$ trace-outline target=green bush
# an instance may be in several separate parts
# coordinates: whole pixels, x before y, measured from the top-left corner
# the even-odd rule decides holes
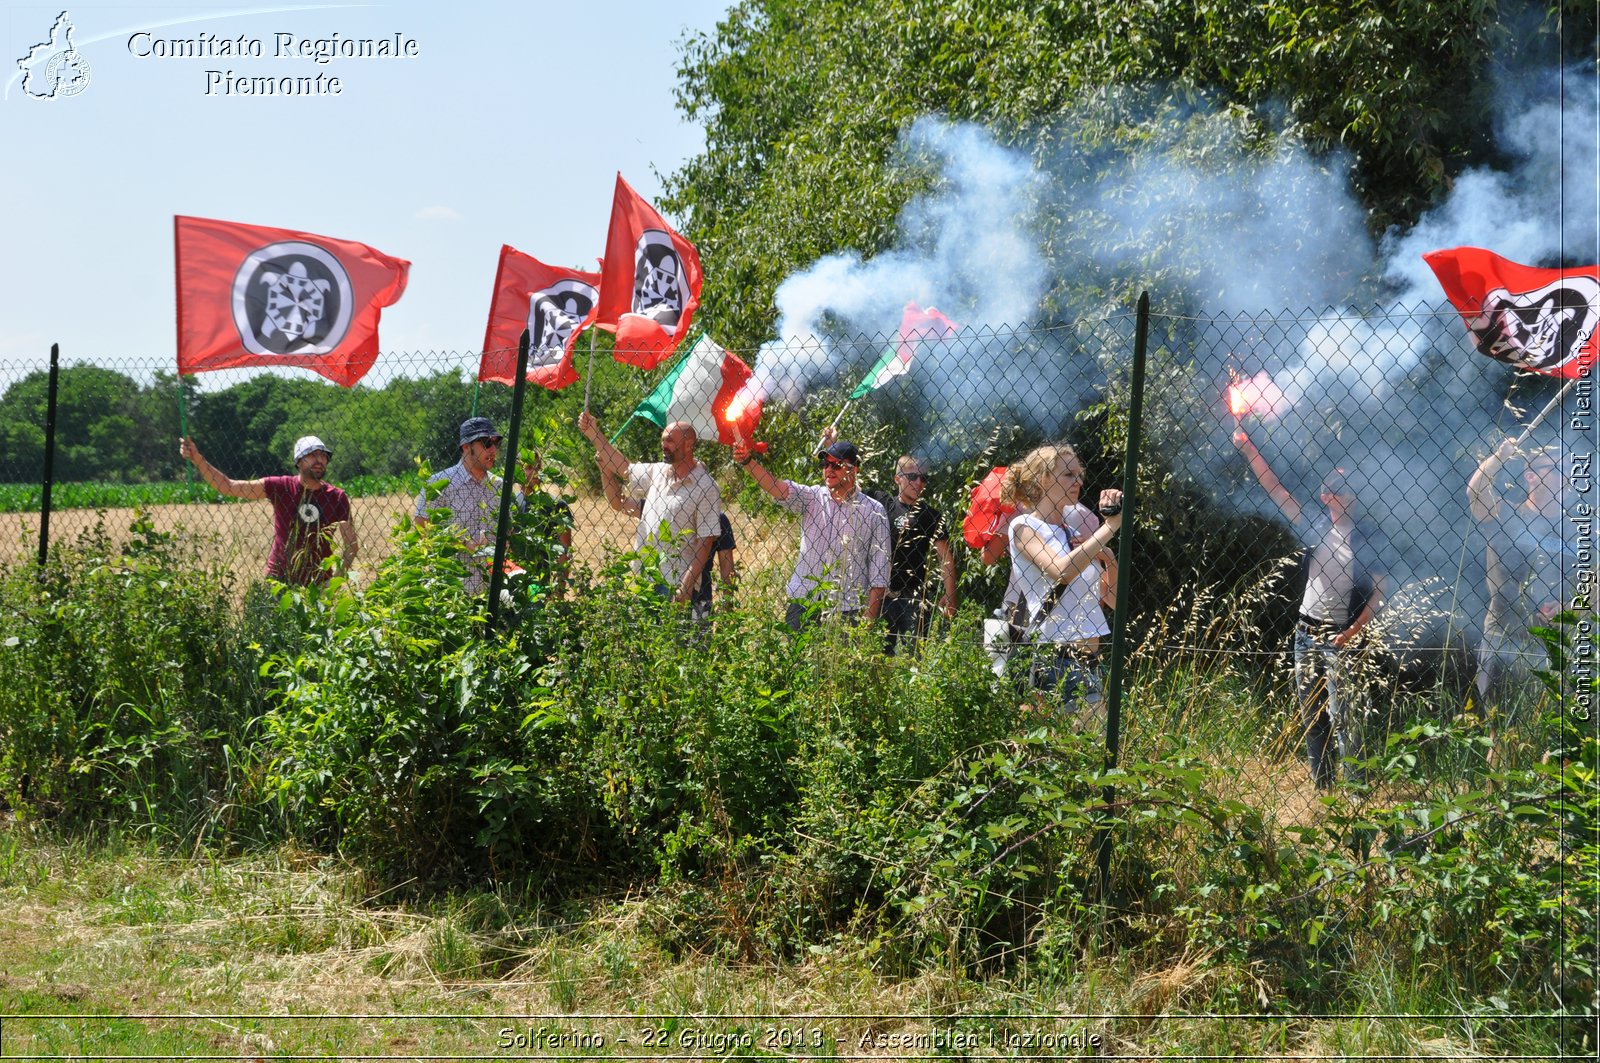
[[[290,825],[311,840],[339,846],[383,876],[446,882],[462,877],[542,875],[594,857],[589,825],[594,815],[571,743],[576,733],[546,681],[545,667],[570,620],[569,611],[548,598],[548,587],[519,577],[509,581],[497,628],[489,627],[485,595],[465,592],[468,565],[481,563],[463,551],[454,529],[440,520],[423,527],[407,521],[396,532],[398,550],[383,561],[364,588],[334,581],[324,593],[285,590],[279,608],[300,614],[301,643],[262,666],[276,693],[263,722],[269,787]],[[552,572],[562,559],[548,528],[518,524],[512,553],[531,569]]]
[[[181,545],[139,516],[126,550],[115,550],[102,522],[71,545],[57,545],[43,571],[24,563],[0,570],[0,735],[0,798],[20,812],[79,826],[117,820],[186,836],[241,826],[236,820],[254,770],[246,730],[262,704],[253,651],[241,637],[231,578],[226,571],[206,569]]]

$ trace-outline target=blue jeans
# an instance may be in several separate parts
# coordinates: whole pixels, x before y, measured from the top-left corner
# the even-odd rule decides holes
[[[1099,654],[1050,643],[1028,643],[1018,648],[1013,658],[1026,660],[1028,688],[1053,695],[1063,717],[1072,717],[1082,710],[1098,711],[1103,702]]]
[[[1336,778],[1340,760],[1360,760],[1362,729],[1368,709],[1368,697],[1353,660],[1354,650],[1340,650],[1332,644],[1333,628],[1313,633],[1304,622],[1295,627],[1294,642],[1295,680],[1300,719],[1305,731],[1306,755],[1313,779],[1318,788],[1331,788]]]

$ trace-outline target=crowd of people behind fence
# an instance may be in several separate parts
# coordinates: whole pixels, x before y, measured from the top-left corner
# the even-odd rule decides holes
[[[1093,509],[1080,500],[1085,468],[1070,445],[1044,445],[985,479],[973,496],[988,493],[985,526],[966,536],[984,565],[1012,559],[1002,606],[985,626],[997,673],[1014,678],[1032,710],[1055,720],[1093,726],[1102,720],[1101,651],[1116,598],[1118,570],[1112,546],[1121,524],[1121,491],[1102,490]],[[957,611],[957,563],[946,516],[922,499],[928,483],[926,464],[910,454],[898,457],[893,492],[879,500],[860,489],[860,450],[828,429],[818,445],[819,485],[778,478],[759,461],[747,440],[736,441],[732,459],[757,486],[799,521],[800,545],[786,588],[785,622],[797,633],[822,622],[880,622],[887,654],[915,653],[937,613],[952,619]],[[1308,768],[1319,789],[1358,773],[1371,690],[1364,663],[1372,624],[1389,593],[1391,545],[1362,507],[1360,488],[1344,468],[1330,469],[1322,478],[1316,506],[1291,494],[1242,426],[1233,439],[1255,478],[1307,548],[1306,580],[1293,637],[1295,691]],[[1525,689],[1533,666],[1545,660],[1529,630],[1562,610],[1562,571],[1568,549],[1562,523],[1559,453],[1551,447],[1523,455],[1509,438],[1481,463],[1466,486],[1471,511],[1485,538],[1488,606],[1478,651],[1475,706],[1480,713]],[[660,435],[661,462],[632,461],[608,440],[587,410],[577,427],[593,448],[609,506],[636,519],[635,551],[655,551],[655,593],[683,605],[697,624],[710,619],[714,581],[725,596],[734,589],[736,545],[717,482],[695,455],[696,432],[687,422],[668,423]],[[333,450],[316,436],[304,436],[292,448],[296,474],[240,481],[221,474],[186,436],[179,451],[220,494],[271,502],[274,532],[265,575],[284,584],[318,584],[350,568],[359,547],[347,494],[325,480]],[[415,521],[441,519],[459,531],[468,565],[467,591],[483,590],[503,484],[494,471],[504,439],[487,418],[474,416],[460,424],[458,463],[434,475],[415,500]],[[566,557],[572,542],[571,508],[540,488],[540,468],[526,464],[513,504],[543,516],[538,525]],[[1501,473],[1519,459],[1523,466],[1521,498],[1504,488]],[[563,572],[539,573],[560,592]]]

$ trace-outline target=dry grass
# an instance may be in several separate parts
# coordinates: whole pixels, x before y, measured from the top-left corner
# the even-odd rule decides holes
[[[157,532],[179,535],[193,542],[199,558],[231,569],[242,584],[261,577],[272,538],[272,510],[266,501],[153,506],[143,511]],[[633,549],[637,520],[610,509],[603,498],[589,497],[574,501],[574,563],[597,569],[609,555]],[[738,547],[735,564],[744,572],[755,572],[771,566],[793,564],[797,535],[792,522],[773,522],[730,506],[727,510]],[[401,494],[352,500],[352,509],[361,548],[356,572],[369,571],[394,550],[393,530],[397,522],[412,511],[415,496]],[[102,524],[113,545],[127,544],[136,511],[131,509],[57,511],[51,515],[51,543],[70,543]],[[0,514],[0,564],[36,557],[39,527],[38,514]]]
[[[631,895],[556,914],[489,893],[406,906],[372,890],[359,870],[332,858],[289,847],[236,859],[169,860],[150,852],[65,850],[0,828],[0,1004],[8,1055],[184,1058],[190,1055],[435,1058],[496,1055],[590,1058],[721,1058],[745,1053],[790,1058],[926,1058],[944,1052],[910,1048],[902,1038],[966,1032],[969,1058],[1072,1057],[1095,1054],[1066,1048],[1069,1035],[1099,1037],[1098,1052],[1132,1060],[1271,1049],[1282,1055],[1365,1057],[1376,1047],[1410,1039],[1441,1059],[1474,1055],[1433,1022],[1392,1017],[1353,1021],[1284,1017],[1259,1023],[1218,1021],[1204,1015],[1219,978],[1254,984],[1263,1012],[1275,1009],[1250,973],[1218,969],[1202,954],[1184,954],[1159,969],[1139,970],[1089,959],[1066,981],[1031,988],[1005,979],[973,980],[936,966],[910,976],[884,976],[871,943],[839,940],[793,963],[751,966],[719,954],[669,957],[650,935],[651,910],[672,898]],[[687,1036],[749,1036],[758,1047],[781,1030],[824,1040],[821,1049],[711,1052],[684,1046]],[[496,1044],[505,1032],[539,1029],[606,1039],[595,1052],[551,1045],[505,1051]],[[668,1042],[652,1051],[640,1043],[648,1030],[667,1030]]]

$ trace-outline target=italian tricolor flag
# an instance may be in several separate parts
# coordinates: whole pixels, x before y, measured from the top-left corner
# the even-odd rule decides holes
[[[909,372],[911,364],[922,341],[948,339],[958,331],[958,326],[944,314],[932,306],[924,310],[914,302],[909,302],[904,310],[897,343],[885,349],[882,355],[848,398],[853,401],[883,386],[892,380]]]
[[[672,423],[682,421],[692,425],[700,439],[717,439],[728,445],[734,445],[736,432],[748,442],[752,437],[762,409],[759,398],[744,390],[753,373],[743,361],[703,335],[684,358],[679,361],[633,412],[633,416],[648,420],[663,428]]]

